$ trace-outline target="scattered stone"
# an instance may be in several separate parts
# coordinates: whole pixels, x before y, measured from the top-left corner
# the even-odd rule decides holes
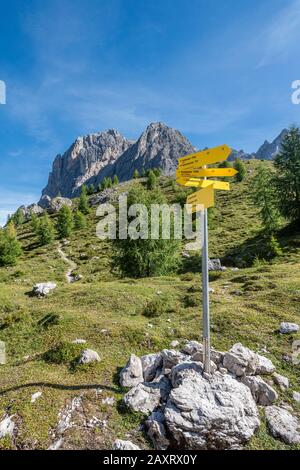
[[[287,334],[294,333],[299,331],[299,325],[295,323],[283,322],[280,325],[280,326],[279,330],[281,334]]]
[[[48,450],[58,450],[63,445],[64,439],[62,438],[59,439],[54,442],[54,443],[49,446]]]
[[[160,353],[156,353],[158,354],[149,354],[141,357],[142,368],[143,372],[143,377],[145,382],[149,382],[153,380],[155,377],[158,369],[162,367],[163,361],[162,354]]]
[[[245,347],[241,343],[237,343],[224,355],[223,364],[229,371],[237,376],[260,374],[271,374],[275,371],[275,367],[271,361],[267,358],[256,353]]]
[[[277,406],[270,406],[266,408],[265,412],[267,424],[270,431],[273,436],[280,439],[289,445],[294,445],[300,443],[300,435],[298,431],[299,425],[297,418],[293,416],[290,412],[285,409],[281,408]]]
[[[145,423],[145,427],[148,435],[152,442],[156,450],[167,450],[170,444],[166,434],[165,421],[164,415],[162,411],[154,411],[149,417]]]
[[[107,334],[109,333],[107,329],[101,329],[100,332],[101,333],[105,335],[109,335]]]
[[[209,293],[213,293],[216,291],[211,287],[209,287],[208,290]]]
[[[293,391],[293,399],[298,403],[300,403],[300,393],[296,391]]]
[[[179,346],[179,344],[180,344],[178,340],[173,340],[170,344],[171,348],[175,348]]]
[[[125,440],[116,439],[113,444],[113,450],[141,450],[139,447],[130,441],[129,440],[125,441]]]
[[[222,267],[220,259],[216,258],[217,259],[209,259],[208,262],[208,270],[211,271],[222,271]]]
[[[42,392],[40,391],[37,392],[33,394],[32,393],[31,399],[31,403],[33,403],[39,398],[42,396]]]
[[[147,326],[150,328],[153,328],[153,324],[149,323],[148,324]]]
[[[244,346],[240,343],[236,343],[229,351],[230,352],[225,353],[223,364],[229,371],[237,376],[242,376],[246,374],[254,374],[256,369],[256,354],[252,351]]]
[[[84,277],[80,274],[74,275],[71,274],[69,277],[69,282],[72,283],[79,281]]]
[[[259,376],[246,376],[241,379],[242,383],[250,388],[252,395],[257,403],[262,406],[267,406],[272,404],[278,397],[277,392]]]
[[[182,252],[182,257],[186,258],[190,258],[190,256],[189,252],[185,251]]]
[[[235,271],[234,272],[239,270],[239,268],[237,267],[233,267],[232,266],[231,271]]]
[[[104,399],[102,399],[102,404],[112,406],[114,405],[115,401],[114,397],[108,397]]]
[[[80,356],[78,363],[81,364],[86,364],[94,362],[99,362],[101,361],[100,357],[96,351],[90,349],[87,349],[83,350]]]
[[[196,371],[191,369],[181,385],[171,391],[164,413],[167,427],[173,441],[177,443],[177,448],[194,449],[231,449],[238,448],[252,437],[259,424],[258,410],[248,387],[239,382],[230,376],[217,373],[207,380]]]
[[[267,358],[258,354],[256,355],[257,363],[257,364],[255,372],[257,374],[263,374],[261,375],[267,374],[265,375],[271,374],[275,371],[275,367],[270,359]]]
[[[126,365],[123,369],[120,374],[120,385],[123,387],[133,387],[142,382],[143,382],[143,371],[141,359],[132,353]]]
[[[289,388],[289,380],[288,378],[277,373],[274,373],[273,375],[273,379],[276,385],[277,384],[280,388],[280,389],[284,391],[285,389]]]
[[[51,282],[47,282],[43,283],[34,284],[32,292],[34,296],[40,297],[45,296],[49,294],[51,290],[53,290],[57,287],[55,283]]]
[[[13,415],[11,416],[6,416],[0,423],[0,439],[9,436],[7,437],[12,437],[15,429],[15,424],[13,420]]]
[[[123,400],[126,406],[128,406],[131,410],[135,411],[140,412],[147,415],[156,409],[159,405],[167,400],[168,395],[170,391],[170,382],[166,377],[162,377],[159,382],[149,383],[140,383],[134,387],[124,396]]]
[[[73,340],[72,343],[75,344],[85,344],[87,341],[84,339],[76,338],[78,339]]]
[[[163,292],[159,290],[155,293],[158,295],[162,295],[163,293]]]

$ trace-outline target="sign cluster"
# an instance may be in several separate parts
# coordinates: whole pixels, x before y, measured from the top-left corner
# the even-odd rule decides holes
[[[227,145],[223,145],[209,149],[182,157],[178,159],[178,167],[176,171],[176,182],[182,186],[203,188],[189,196],[187,199],[187,204],[191,204],[193,208],[187,208],[193,212],[209,208],[214,205],[214,190],[229,190],[230,186],[228,182],[210,179],[206,178],[230,177],[235,175],[238,172],[232,168],[206,168],[207,165],[224,161],[229,157],[231,150]]]

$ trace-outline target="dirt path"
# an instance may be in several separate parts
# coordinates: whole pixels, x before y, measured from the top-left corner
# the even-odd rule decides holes
[[[61,245],[60,244],[57,250],[63,261],[67,263],[69,265],[69,269],[66,271],[65,275],[68,283],[70,283],[74,281],[74,278],[72,274],[75,269],[77,268],[77,264],[68,258],[62,249]]]

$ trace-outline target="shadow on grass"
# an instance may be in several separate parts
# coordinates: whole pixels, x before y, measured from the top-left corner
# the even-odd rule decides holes
[[[32,387],[37,387],[50,388],[60,390],[68,390],[72,391],[79,390],[85,390],[96,389],[100,388],[106,390],[116,393],[119,393],[120,390],[116,388],[100,384],[99,383],[95,384],[87,384],[71,385],[57,384],[46,382],[32,382],[23,384],[11,387],[4,390],[0,390],[0,397],[12,391],[16,391]]]

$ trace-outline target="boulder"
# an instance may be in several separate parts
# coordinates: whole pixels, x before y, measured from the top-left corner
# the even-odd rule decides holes
[[[152,442],[155,449],[158,450],[165,450],[169,448],[170,443],[166,435],[165,420],[163,412],[160,410],[158,411],[154,411],[149,417],[145,423],[145,428],[148,435]]]
[[[300,403],[300,393],[296,391],[293,391],[293,399],[298,403]]]
[[[280,439],[284,442],[289,445],[293,445],[300,444],[299,422],[288,410],[281,408],[277,406],[270,406],[266,408],[265,412],[267,424],[270,431],[273,436]]]
[[[148,415],[152,412],[163,403],[167,400],[170,390],[170,382],[166,377],[162,377],[159,382],[147,383],[140,383],[134,387],[124,396],[123,401],[126,406],[132,410]]]
[[[278,385],[280,388],[280,389],[284,391],[285,389],[289,388],[289,380],[288,378],[277,373],[274,373],[272,377],[273,377],[274,383]]]
[[[152,381],[155,377],[158,369],[162,367],[163,360],[162,357],[161,353],[156,353],[158,354],[149,354],[141,357],[142,368],[143,372],[144,382],[148,382]]]
[[[200,342],[192,340],[186,342],[182,349],[182,353],[192,356],[197,353],[202,353],[203,351],[203,346]]]
[[[32,294],[38,297],[42,297],[47,295],[51,292],[50,291],[55,289],[56,288],[56,284],[53,282],[46,282],[42,283],[39,283],[34,285],[33,287]]]
[[[101,361],[100,357],[96,351],[89,349],[84,349],[82,352],[78,361],[79,364],[86,364],[94,362],[99,362]]]
[[[224,356],[223,361],[223,366],[227,368],[229,371],[237,376],[260,374],[271,374],[275,371],[275,367],[269,359],[254,352],[240,343],[236,343]]]
[[[211,271],[223,271],[220,259],[216,258],[217,259],[209,259],[208,262],[208,270]]]
[[[255,372],[257,374],[262,374],[262,375],[266,374],[271,374],[275,371],[275,367],[270,359],[267,358],[258,354],[256,354],[257,362],[257,364]]]
[[[26,221],[30,220],[32,215],[32,214],[39,215],[43,213],[44,211],[42,207],[40,205],[36,204],[32,204],[28,206],[21,205],[23,206],[20,206],[18,210],[19,210],[23,213],[25,220]]]
[[[254,352],[249,349],[245,347],[240,343],[236,343],[224,356],[223,363],[224,367],[237,376],[242,376],[246,374],[254,374],[256,370],[257,366],[257,356]]]
[[[14,433],[15,428],[15,424],[13,420],[13,416],[7,416],[1,421],[0,422],[0,439],[6,437],[12,437]]]
[[[143,382],[143,372],[141,359],[132,353],[126,365],[122,370],[120,374],[120,385],[123,387],[133,387],[142,382]]]
[[[60,210],[63,206],[67,206],[71,208],[73,203],[71,199],[63,197],[56,197],[52,199],[51,199],[47,208],[48,212],[51,213],[56,213],[60,211]]]
[[[203,373],[203,364],[200,362],[194,362],[189,361],[178,364],[172,368],[171,373],[171,379],[172,387],[175,388],[182,384],[185,378],[189,376],[190,374],[190,370],[193,370],[201,374]]]
[[[242,383],[250,388],[252,395],[257,403],[260,405],[265,406],[271,405],[278,397],[277,392],[259,376],[244,376],[241,380]]]
[[[43,207],[41,208],[44,209],[48,209],[50,205],[51,201],[51,197],[47,195],[43,195],[40,200],[39,202],[39,206]]]
[[[200,374],[194,370],[190,370],[184,379],[181,385],[171,391],[165,410],[166,427],[170,435],[170,439],[178,449],[235,449],[246,443],[253,435],[260,423],[257,408],[250,391],[248,387],[239,382],[229,375],[223,375],[217,372],[207,380]]]
[[[162,351],[162,355],[163,363],[162,372],[167,375],[169,374],[172,368],[173,367],[178,364],[185,361],[191,359],[187,355],[180,352],[172,349],[168,350],[169,349],[165,349]]]
[[[119,439],[116,439],[113,444],[113,450],[122,450],[120,451],[129,450],[141,450],[139,447],[130,441],[128,439],[127,441]]]
[[[280,325],[279,330],[281,334],[286,334],[295,333],[299,331],[299,325],[295,323],[286,322],[282,322]]]

